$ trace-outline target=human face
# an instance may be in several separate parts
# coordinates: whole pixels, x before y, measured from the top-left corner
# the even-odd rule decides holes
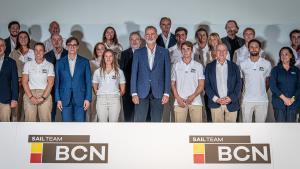
[[[6,48],[5,46],[5,42],[2,40],[0,40],[0,56],[3,56]]]
[[[193,52],[191,47],[189,47],[186,45],[182,45],[181,50],[183,57],[184,58],[188,59],[191,58],[192,54],[192,52]]]
[[[211,36],[209,42],[210,46],[214,47],[215,48],[219,43],[219,38],[215,36]]]
[[[52,38],[51,41],[52,39],[52,44],[54,48],[61,48],[62,46],[63,41],[61,36],[58,34],[54,34],[53,36],[52,34]]]
[[[25,33],[21,33],[19,36],[19,40],[18,38],[20,44],[22,45],[20,46],[27,46],[27,45],[29,42],[29,38]]]
[[[293,33],[291,37],[292,46],[300,48],[300,33]]]
[[[115,33],[113,29],[109,28],[108,28],[105,33],[105,36],[107,40],[112,41],[114,37],[114,35]]]
[[[246,30],[243,35],[244,38],[246,42],[247,43],[251,40],[255,38],[254,32],[251,30]]]
[[[98,57],[102,58],[103,54],[105,50],[105,46],[101,44],[98,44],[96,48],[96,56],[97,54],[96,58],[100,58]]]
[[[17,36],[20,30],[20,28],[18,24],[14,24],[12,25],[11,25],[10,29],[9,27],[10,36],[14,37],[18,37]]]
[[[50,24],[49,31],[51,35],[55,34],[59,34],[60,32],[60,27],[58,23],[57,22],[53,22]]]
[[[145,40],[147,44],[155,44],[156,42],[157,36],[157,32],[154,30],[156,29],[150,28],[146,30],[145,35]]]
[[[138,35],[134,34],[130,37],[130,44],[131,48],[136,49],[138,49],[140,47],[141,43],[141,39]]]
[[[109,51],[110,52],[106,52],[104,55],[104,60],[106,65],[112,65],[113,63],[114,58],[113,53]]]
[[[258,56],[260,51],[260,48],[258,43],[254,42],[253,42],[249,44],[249,50],[250,56]]]
[[[287,49],[283,49],[280,54],[280,58],[283,64],[289,64],[292,57],[292,55]]]
[[[35,59],[38,60],[43,60],[45,51],[44,50],[43,46],[39,45],[36,45],[34,49]]]
[[[223,44],[219,44],[217,47],[216,57],[218,58],[216,58],[220,63],[224,63],[226,59],[228,51],[227,50],[226,46]]]
[[[186,33],[184,32],[186,31],[179,31],[176,33],[176,37],[177,43],[181,44],[186,41],[187,37]]]
[[[76,41],[74,40],[73,40],[67,44],[68,52],[70,55],[77,55],[77,50],[78,52],[79,47]]]
[[[226,29],[228,36],[235,36],[238,31],[238,30],[234,22],[231,22],[227,23]]]
[[[201,43],[206,43],[207,42],[207,38],[208,38],[205,31],[199,31],[197,34],[198,41]]]
[[[170,20],[167,19],[163,19],[160,24],[160,29],[161,27],[162,32],[169,33],[170,32],[171,24]]]

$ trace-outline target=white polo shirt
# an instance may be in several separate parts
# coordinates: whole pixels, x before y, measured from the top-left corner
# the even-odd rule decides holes
[[[243,100],[243,101],[250,102],[268,102],[268,98],[266,90],[266,83],[265,85],[266,79],[270,76],[271,68],[271,63],[265,59],[261,57],[260,57],[257,62],[252,62],[250,58],[246,59],[245,61],[240,64],[242,75],[244,79]]]
[[[118,68],[119,74],[120,75],[116,75],[116,73],[113,69],[109,74],[107,74],[104,72],[103,71],[101,75],[100,73],[100,69],[102,68],[98,68],[94,73],[93,78],[93,83],[98,85],[97,95],[113,94],[120,95],[120,91],[119,86],[120,84],[124,84],[126,83],[124,75],[122,70]]]
[[[182,60],[178,62],[173,66],[172,71],[171,80],[176,82],[176,86],[177,90],[178,93],[181,98],[186,99],[195,92],[195,91],[198,86],[198,80],[203,80],[205,79],[203,70],[203,66],[199,63],[193,60],[188,64],[185,64]],[[198,95],[194,100],[191,105],[202,105],[201,96],[202,95]],[[174,105],[178,105],[176,98],[174,104]]]
[[[247,49],[246,45],[243,45],[242,47],[236,50],[237,58],[236,64],[239,65],[244,61],[250,57],[250,53],[248,47]],[[261,48],[259,55],[260,56],[264,58],[265,56],[265,54],[263,50]]]
[[[175,45],[169,48],[170,62],[172,65],[182,60],[183,54],[182,56],[181,50],[176,43]]]
[[[37,64],[35,60],[30,61],[25,63],[23,71],[23,74],[27,74],[29,77],[29,87],[31,90],[36,89],[45,89],[47,85],[47,78],[50,76],[55,76],[53,64],[49,62],[44,59],[43,63]]]
[[[28,61],[33,61],[35,59],[35,55],[33,50],[31,49],[29,49],[27,53],[23,55],[24,54],[19,53],[21,54],[19,58],[19,60],[23,63],[30,62]]]

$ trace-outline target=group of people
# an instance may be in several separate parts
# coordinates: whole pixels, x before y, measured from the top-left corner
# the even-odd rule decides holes
[[[89,60],[78,54],[79,40],[75,37],[63,38],[60,34],[60,27],[58,22],[54,21],[49,25],[50,38],[43,43],[39,42],[31,44],[29,34],[25,31],[20,31],[20,23],[14,20],[7,25],[10,35],[7,39],[0,39],[0,121],[20,121],[33,122],[37,121],[46,122],[56,121],[58,111],[61,111],[61,121],[68,122],[81,122],[85,121],[114,122],[122,121],[131,122],[161,122],[166,117],[167,121],[186,122],[188,118],[192,122],[210,121],[215,122],[266,122],[269,104],[268,93],[269,87],[272,93],[272,104],[274,111],[274,117],[277,122],[296,122],[298,111],[300,107],[300,30],[296,29],[290,32],[291,47],[282,47],[279,51],[279,62],[274,68],[262,48],[261,42],[255,38],[255,29],[248,27],[243,31],[243,38],[237,36],[239,28],[236,20],[230,20],[224,25],[228,36],[221,38],[217,32],[210,33],[203,27],[199,27],[195,34],[196,44],[187,40],[188,30],[183,27],[176,28],[175,34],[171,33],[171,18],[163,17],[160,21],[161,35],[154,26],[146,26],[143,39],[139,32],[132,32],[129,37],[130,46],[126,51],[118,41],[116,30],[110,26],[104,30],[102,41],[96,44],[93,51],[93,59]]]

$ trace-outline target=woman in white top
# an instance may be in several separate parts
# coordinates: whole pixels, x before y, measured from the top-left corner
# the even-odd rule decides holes
[[[44,59],[45,47],[43,43],[36,43],[34,47],[35,59],[31,61],[25,63],[23,72],[22,83],[25,93],[23,99],[24,99],[25,121],[28,122],[33,122],[37,121],[37,114],[39,118],[39,121],[44,122],[50,122],[51,120],[52,102],[52,98],[50,94],[52,88],[54,83],[54,68],[52,64]]]
[[[95,46],[93,52],[93,59],[90,60],[90,62],[91,74],[93,75],[96,69],[97,70],[100,66],[100,64],[103,57],[103,54],[106,48],[104,43],[100,42],[97,42]],[[91,105],[87,112],[87,121],[91,122],[95,122],[97,121],[96,108],[96,97],[95,93],[93,93]]]
[[[119,44],[116,31],[113,27],[109,26],[108,27],[107,26],[103,32],[103,34],[102,39],[104,44],[107,49],[111,49],[115,53],[117,60],[120,60],[121,56],[121,52],[123,51],[123,48],[121,44]]]
[[[118,120],[121,108],[120,96],[124,95],[125,91],[125,85],[126,81],[122,70],[119,68],[116,57],[114,53],[111,49],[107,49],[104,53],[100,64],[100,68],[95,71],[93,77],[93,87],[94,91],[97,95],[97,99],[96,106],[97,114],[100,122],[117,122]]]
[[[17,36],[16,45],[15,49],[11,52],[10,57],[16,61],[18,71],[19,85],[19,92],[18,105],[16,109],[12,111],[16,111],[13,113],[12,121],[24,121],[23,101],[24,90],[21,84],[22,74],[24,66],[25,63],[29,61],[34,60],[35,56],[34,57],[34,52],[31,48],[30,50],[30,39],[29,34],[25,31],[20,31]]]

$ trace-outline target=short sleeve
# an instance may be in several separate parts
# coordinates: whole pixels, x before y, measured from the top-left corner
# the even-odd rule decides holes
[[[119,70],[120,80],[119,84],[125,84],[126,82],[124,74],[122,70],[120,68]]]
[[[22,74],[27,74],[28,76],[29,72],[30,62],[26,62],[24,66]]]
[[[203,72],[203,67],[200,63],[199,66],[199,71],[197,72],[198,74],[198,80],[204,80],[205,79],[204,70]]]
[[[49,76],[55,76],[54,69],[54,67],[52,63],[49,63],[48,77]]]
[[[98,69],[94,72],[93,77],[93,78],[92,82],[98,84],[100,81],[99,76],[100,78],[100,69]]]

